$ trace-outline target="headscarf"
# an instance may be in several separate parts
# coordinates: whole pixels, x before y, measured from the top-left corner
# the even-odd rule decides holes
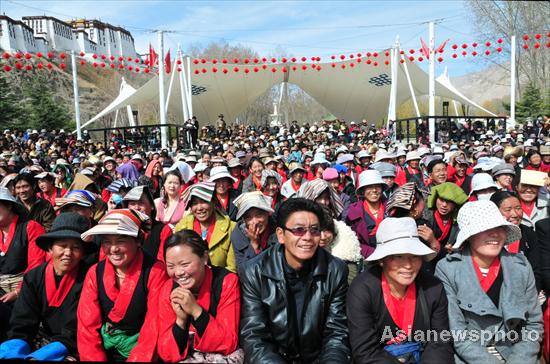
[[[182,201],[184,204],[186,210],[193,196],[197,197],[205,201],[210,203],[214,194],[215,190],[215,183],[211,182],[204,182],[196,183],[185,190],[182,195]]]
[[[322,179],[315,179],[310,181],[305,184],[304,188],[299,191],[296,197],[300,197],[315,201],[324,191],[329,190],[330,204],[330,210],[334,217],[338,217],[342,212],[344,208],[343,204],[341,199],[331,184],[326,181]]]
[[[159,160],[152,160],[147,166],[145,173],[145,176],[152,178],[153,170],[157,164],[161,164]],[[160,166],[162,167],[162,165]],[[162,168],[161,169],[162,172]]]
[[[135,165],[129,162],[128,162],[116,168],[116,171],[124,178],[134,182],[137,182],[140,176],[140,175]]]
[[[176,161],[167,171],[178,170],[182,179],[184,184],[186,184],[195,176],[195,172],[193,170],[186,162],[180,161]]]
[[[392,210],[396,208],[401,208],[410,211],[415,202],[416,202],[414,198],[416,192],[420,192],[415,182],[408,182],[397,188],[388,200],[386,205],[386,209],[390,215]]]
[[[269,177],[271,177],[275,178],[279,186],[280,187],[282,183],[282,179],[279,173],[275,171],[271,170],[264,169],[262,172],[261,180],[261,184],[262,188],[266,186],[265,185]]]

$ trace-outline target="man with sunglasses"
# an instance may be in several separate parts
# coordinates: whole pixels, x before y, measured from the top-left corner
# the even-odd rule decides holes
[[[313,201],[301,198],[291,198],[283,203],[278,210],[276,235],[280,244],[276,244],[245,264],[240,273],[242,297],[240,339],[248,362],[291,363],[327,362],[336,363],[350,362],[350,351],[346,323],[345,296],[348,288],[347,279],[348,270],[345,263],[332,256],[319,246],[322,230],[329,224],[321,206]]]

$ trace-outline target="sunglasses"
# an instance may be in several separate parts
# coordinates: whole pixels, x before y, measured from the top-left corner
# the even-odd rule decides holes
[[[294,235],[300,237],[304,236],[309,230],[310,235],[315,237],[321,235],[321,229],[317,226],[312,226],[308,227],[302,227],[290,228],[282,227],[284,231],[285,230],[289,231]]]

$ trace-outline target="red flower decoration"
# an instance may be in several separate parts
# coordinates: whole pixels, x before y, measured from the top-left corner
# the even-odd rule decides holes
[[[522,48],[523,46],[523,49],[528,49],[529,47],[529,45],[527,44],[523,44]]]
[[[378,66],[378,62],[376,60],[373,64],[373,66],[377,67]]]
[[[234,67],[233,70],[235,72],[239,72],[239,67]]]
[[[144,73],[148,74],[150,71],[150,69],[149,68],[145,68],[144,71]]]
[[[20,53],[16,53],[15,56],[16,59],[21,59],[23,57]]]
[[[105,63],[101,63],[101,67],[104,68],[106,67],[106,64]]]
[[[277,61],[277,59],[275,58],[271,58],[271,62],[274,63],[278,62]]]
[[[208,61],[207,60],[203,58],[202,60],[201,58],[201,63],[204,64]],[[180,63],[178,64],[181,64],[181,61],[179,60]]]
[[[352,68],[356,67],[355,66],[354,62],[353,64],[352,62],[349,66]]]
[[[37,58],[42,58],[43,56],[42,52],[38,52],[36,55]]]
[[[17,62],[15,64],[16,69],[20,70],[24,67],[23,66],[21,63]]]
[[[291,59],[291,63],[292,61],[293,63],[297,61],[298,60],[294,57],[292,57]]]
[[[111,69],[115,69],[115,64],[111,63],[110,66]]]
[[[42,65],[44,64],[41,63],[37,64],[37,68],[40,70],[42,70],[44,66]]]
[[[373,55],[373,57],[378,57],[378,53],[376,52],[374,52]]]
[[[345,55],[340,55],[340,59],[343,60],[345,59]]]
[[[272,68],[271,70],[274,74],[277,70],[276,68]]]
[[[238,58],[234,58],[233,61],[234,64],[238,64],[239,63],[239,59]]]
[[[127,57],[127,59],[130,63],[132,61],[132,57]]]
[[[452,46],[453,47],[451,48],[456,50],[458,47],[458,45],[457,44],[453,44]]]
[[[218,60],[216,59],[212,59],[211,63],[212,61],[212,64],[217,64],[218,62]]]
[[[125,59],[124,58],[123,56],[119,56],[118,58],[119,62],[121,62]]]
[[[297,70],[297,66],[293,65],[295,66],[292,66],[292,70],[295,71]]]
[[[116,60],[114,59],[116,58],[112,55],[108,58],[112,61]],[[145,62],[147,65],[148,61],[148,60],[146,60]]]
[[[344,65],[343,63],[341,66],[342,69],[345,69],[346,67],[345,63]]]
[[[540,48],[540,44],[539,43],[535,43],[534,46],[535,49],[539,49]]]
[[[65,53],[61,53],[59,56],[60,59],[65,59],[66,57]]]
[[[200,72],[198,69],[195,69],[194,72],[194,74],[198,75]]]
[[[478,46],[478,44],[474,42],[472,45],[473,48],[474,46],[474,48]]]
[[[404,50],[400,50],[400,54],[403,55],[405,54],[405,51]]]
[[[301,56],[301,61],[303,62],[307,61],[307,58],[303,56],[302,58]]]
[[[502,49],[503,48],[499,47],[495,49],[497,50],[496,51],[500,53],[502,50]]]
[[[503,42],[502,38],[498,38],[500,39],[497,39],[497,43],[500,44],[504,43]]]
[[[466,56],[467,54],[466,50],[465,52],[464,50],[462,53],[463,56]]]
[[[414,54],[415,52],[415,50],[414,49],[410,49],[409,52],[410,54]]]
[[[362,54],[361,53],[357,53],[357,57],[362,57]]]
[[[122,69],[120,70],[124,69],[124,65],[123,64],[119,64],[119,69]]]
[[[198,59],[194,59],[193,62],[195,65],[199,63],[199,60]]]
[[[315,60],[319,62],[320,60],[321,62],[321,57],[318,56],[318,58],[317,56]]]
[[[47,58],[51,59],[52,57],[53,59],[54,55],[52,52],[48,52],[47,54]]]
[[[93,54],[92,57],[93,59],[97,59],[99,57],[95,54]]]
[[[367,59],[366,64],[370,64],[369,65],[373,62],[369,59]]]
[[[86,63],[86,61],[82,60],[81,59],[79,63],[81,64],[79,65],[85,65]]]
[[[465,43],[463,45],[462,43],[462,48],[465,49],[469,46]]]
[[[413,62],[415,58],[412,56],[410,56],[409,59],[412,63]]]
[[[5,52],[2,57],[5,59],[9,59],[11,57],[9,53]]]
[[[331,59],[335,60],[333,59],[336,59],[336,56],[333,55],[332,54]]]
[[[250,71],[248,68],[245,68],[244,71],[244,73],[248,74]]]
[[[422,62],[423,61],[423,57],[421,56],[419,56],[418,59],[419,62]]]
[[[267,62],[267,58],[265,57],[263,57],[262,60],[262,62]]]
[[[539,40],[539,38],[540,40],[542,36],[540,35],[542,34],[537,34],[539,33],[535,34],[535,39]]]
[[[246,64],[250,63],[249,62],[249,59],[246,58],[242,61]]]
[[[211,70],[213,73],[217,73],[218,69],[215,67],[214,66]]]
[[[384,63],[385,65],[389,65],[389,61],[387,59]]]
[[[130,71],[134,70],[133,69],[133,65],[132,67],[131,65],[126,68]]]
[[[547,42],[546,45],[548,47],[550,47],[550,42]]]
[[[336,64],[332,63],[331,66],[333,68],[337,67],[336,66]]]
[[[367,52],[366,56],[369,57],[371,57],[371,53],[369,52]]]
[[[350,54],[349,57],[351,59],[355,58],[354,57],[354,54]]]
[[[259,70],[259,68],[258,67],[254,67],[253,70],[256,74]]]
[[[263,70],[266,70],[267,69],[267,65],[265,64],[263,64],[262,67]]]
[[[222,59],[222,63],[225,64],[229,63],[228,62],[227,59],[223,58],[225,59]]]
[[[317,71],[320,71],[322,68],[319,64],[317,67]]]
[[[12,68],[8,65],[5,65],[3,68],[5,72],[10,72]]]
[[[182,63],[182,61],[181,60],[177,60],[176,63],[177,65],[181,65]]]
[[[452,54],[452,58],[457,58],[457,54]]]
[[[287,59],[283,57],[282,60],[281,58],[282,63],[286,63],[287,61]]]
[[[24,56],[26,60],[27,58],[27,60],[32,58],[32,55],[28,53],[27,52]]]
[[[50,63],[48,63],[47,66],[47,68],[51,70],[53,67],[54,66]]]
[[[473,51],[472,54],[472,56],[477,56],[478,53],[475,51]]]
[[[491,53],[489,50],[486,50],[485,53],[485,55],[489,56]]]
[[[403,63],[405,62],[404,59],[400,59],[400,63],[404,64]]]
[[[287,73],[287,71],[288,71],[286,67],[283,67],[282,70],[283,73]]]
[[[138,67],[136,67],[135,70],[136,73],[139,73],[140,72],[140,68]],[[182,71],[181,70],[181,68],[178,68],[178,72]]]
[[[443,58],[441,57],[439,57],[437,58],[438,62],[442,62],[443,60]]]
[[[202,68],[201,71],[203,73],[207,73],[207,69],[206,68]],[[178,68],[178,70],[181,70],[181,68]]]
[[[259,59],[258,58],[254,58],[253,61],[255,64],[259,63]]]
[[[384,55],[387,57],[391,54],[389,53],[391,52],[385,51]]]
[[[91,65],[95,68],[99,67],[98,66],[98,63],[95,62]]]
[[[103,55],[101,56],[102,60],[106,60],[107,56],[106,58],[106,55]]]
[[[490,47],[491,46],[491,42],[487,42],[484,44],[488,47]]]

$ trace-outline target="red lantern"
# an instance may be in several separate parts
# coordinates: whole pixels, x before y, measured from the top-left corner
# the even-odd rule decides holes
[[[183,64],[182,63],[182,61],[181,60],[177,60],[176,64],[179,65]]]
[[[124,69],[124,65],[123,64],[119,64],[119,69],[123,70]]]
[[[400,52],[401,55],[404,55],[405,53],[404,49],[403,51],[402,49]]]
[[[239,67],[235,67],[233,68],[234,72],[239,72]]]
[[[413,62],[415,58],[412,56],[410,56],[409,59],[412,63]]]
[[[127,61],[131,62],[132,61],[132,57],[127,57]]]
[[[12,68],[8,65],[5,65],[3,68],[5,72],[10,72]]]
[[[258,67],[254,67],[253,70],[256,74],[259,70],[259,68]]]
[[[485,53],[485,55],[489,56],[491,53],[489,50],[486,50]]]
[[[474,42],[472,45],[473,48],[474,46],[474,48],[478,46],[478,44]]]
[[[378,62],[376,60],[373,64],[373,66],[377,67],[378,66]]]
[[[362,57],[362,54],[361,53],[357,53],[357,57]]]
[[[200,72],[198,69],[195,69],[194,72],[194,74],[198,75]]]
[[[28,71],[31,71],[33,69],[32,65],[28,65],[24,68]]]
[[[52,52],[48,52],[47,54],[47,58],[51,59],[52,57],[53,59],[54,55]]]
[[[37,64],[37,68],[40,70],[42,70],[44,66],[42,65],[44,64],[41,63]]]
[[[477,56],[477,52],[475,51],[473,51],[472,54],[472,56]]]
[[[254,58],[253,61],[253,63],[257,64],[258,62],[259,64],[259,59],[258,58]]]
[[[389,65],[389,61],[387,60],[385,61],[384,62],[385,65]]]
[[[389,53],[391,52],[385,51],[384,55],[387,57],[391,54]]]
[[[86,56],[85,55],[85,52],[82,51],[78,54],[82,57]]]
[[[316,57],[311,57],[311,61],[315,62],[317,59]]]
[[[463,56],[466,56],[467,54],[466,50],[465,52],[464,50],[462,53]]]
[[[216,59],[212,59],[212,64],[217,64],[218,62],[218,60]]]
[[[498,38],[500,39],[497,39],[497,43],[500,44],[504,43],[503,42],[502,38]]]
[[[458,47],[458,45],[457,44],[453,44],[452,47],[452,49],[456,50]]]
[[[405,62],[404,59],[400,59],[400,63],[403,64]]]
[[[138,67],[136,67],[135,70],[136,73],[139,73],[140,72],[140,68]],[[181,68],[178,68],[178,72],[182,71],[181,70]]]
[[[332,55],[331,58],[332,60],[336,59],[336,56]]]
[[[275,68],[273,68],[271,69],[272,73],[276,73],[277,69]]]
[[[351,59],[353,59],[355,57],[354,54],[350,54],[349,57]]]
[[[222,58],[222,63],[225,64],[229,63],[228,62],[228,60],[224,58],[223,60]]]
[[[535,43],[534,46],[535,49],[539,49],[540,48],[540,44],[539,43]]]
[[[342,69],[345,69],[346,67],[345,63],[344,65],[343,63],[341,66]]]
[[[410,54],[414,54],[415,52],[415,50],[414,49],[410,49],[409,52]]]
[[[208,61],[207,60],[203,58],[202,60],[201,58],[201,63],[204,64]],[[182,64],[181,63],[181,60],[178,60],[180,63],[178,64]]]
[[[536,34],[535,37],[535,39],[539,40],[539,38],[540,40],[542,36],[541,35],[541,34]]]
[[[23,66],[21,63],[17,62],[15,64],[16,69],[20,70],[24,67]]]
[[[64,70],[66,67],[67,66],[63,63],[60,63],[59,65],[60,69]]]
[[[37,58],[42,58],[43,56],[42,52],[38,52],[36,55]]]
[[[238,58],[234,58],[233,61],[234,64],[238,64],[239,63],[239,59]]]
[[[333,68],[337,67],[336,66],[336,64],[332,63],[331,66]]]
[[[85,65],[86,61],[82,60],[80,60],[79,64],[80,62],[80,65]]]
[[[305,70],[303,71],[307,70],[307,66],[306,65],[302,65],[302,70]]]
[[[119,56],[118,58],[119,62],[121,62],[125,59],[124,58],[123,56]],[[98,56],[94,57],[94,58],[98,58],[96,57]]]
[[[112,55],[109,57],[110,61],[114,61],[115,59],[116,58]],[[148,60],[146,60],[146,65],[148,62]]]
[[[463,45],[462,43],[462,48],[465,49],[469,46],[465,43]]]
[[[267,65],[265,64],[263,64],[262,67],[263,70],[266,70],[267,69]]]
[[[529,40],[529,35],[525,34],[524,34],[522,38],[524,38],[522,39],[526,41]]]
[[[66,57],[65,53],[60,53],[59,58],[61,59],[65,59]]]
[[[355,66],[354,62],[353,64],[352,62],[349,66],[352,68],[356,67]]]
[[[18,53],[16,53],[15,56],[15,58],[19,59],[23,58],[22,54]]]
[[[378,53],[376,52],[374,52],[373,55],[373,57],[378,57]]]
[[[104,60],[106,60],[107,56],[106,58],[106,55],[101,55],[101,59]]]
[[[319,64],[317,67],[317,71],[320,71],[322,68]]]
[[[438,62],[442,62],[443,60],[443,58],[441,57],[439,57],[437,58]]]
[[[491,46],[491,42],[487,42],[485,43],[486,47],[490,47]]]
[[[500,53],[502,50],[502,49],[503,48],[499,47],[495,49],[497,50],[496,51]]]
[[[422,62],[423,61],[423,57],[421,56],[419,56],[418,59],[419,62]]]
[[[198,59],[194,59],[193,62],[195,65],[199,63],[199,60]]]
[[[244,73],[248,74],[250,71],[248,68],[245,68],[244,71]]]
[[[229,73],[228,72],[228,69],[225,68],[221,71],[225,74]]]
[[[456,58],[455,59],[457,58],[457,54],[452,54],[452,58]]]
[[[274,63],[278,62],[277,61],[277,59],[275,58],[271,58],[271,62]]]
[[[318,56],[318,58],[317,56],[315,60],[318,62],[322,61],[321,60],[321,57]]]
[[[345,59],[345,55],[340,55],[340,59],[343,60]]]
[[[262,62],[267,62],[267,58],[265,57],[263,57],[262,60]]]
[[[287,61],[287,59],[283,57],[282,60],[281,58],[282,63],[286,63]]]
[[[283,67],[282,70],[283,73],[287,73],[287,68],[285,67]]]
[[[369,57],[371,57],[371,53],[369,52],[367,52],[366,56]]]
[[[522,48],[523,46],[523,49],[528,49],[529,47],[529,45],[527,44],[523,44]]]
[[[111,69],[115,69],[115,64],[111,63],[110,66]]]
[[[95,68],[99,67],[97,66],[99,65],[95,62],[91,65]]]
[[[547,32],[547,37],[549,37],[550,39],[550,31],[548,34]]]
[[[356,61],[359,65],[360,64],[362,60],[361,58],[357,58]]]
[[[369,65],[373,62],[369,59],[367,59],[366,64],[370,64]]]
[[[215,67],[214,66],[211,70],[213,73],[217,73],[218,69]]]
[[[295,66],[292,66],[292,70],[295,71],[297,70],[297,66],[293,65]]]
[[[249,59],[246,58],[242,61],[246,64],[249,64]]]
[[[9,59],[11,57],[9,53],[5,52],[2,57],[5,59]]]
[[[47,68],[51,70],[53,67],[54,66],[50,63],[48,63],[47,66]]]
[[[131,65],[126,68],[130,71],[134,70],[133,69],[133,65],[132,67]]]
[[[202,68],[201,71],[203,73],[207,73],[207,69],[206,68]],[[178,70],[181,70],[181,68],[178,68]]]
[[[106,66],[106,64],[104,63],[102,63],[100,64],[101,68],[105,68]]]
[[[97,59],[99,57],[95,54],[93,54],[92,57],[93,59]]]
[[[145,68],[144,71],[144,73],[148,74],[150,71],[150,69],[149,68]]]

